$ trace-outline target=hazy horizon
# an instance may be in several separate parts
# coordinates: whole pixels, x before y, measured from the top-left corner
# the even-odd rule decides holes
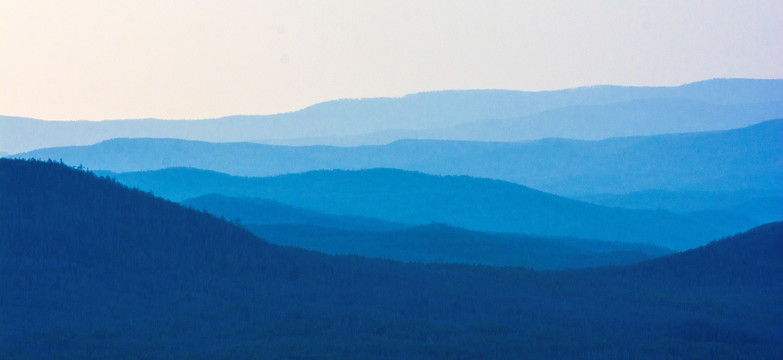
[[[0,114],[51,120],[91,120],[153,118],[174,119],[204,119],[239,114],[273,114],[294,111],[324,101],[351,98],[397,97],[426,91],[472,89],[498,89],[540,91],[599,85],[642,86],[671,86],[717,78],[783,79],[783,44],[776,39],[783,30],[783,3],[772,1],[691,3],[650,1],[636,2],[608,1],[531,3],[462,1],[372,2],[331,1],[321,2],[210,2],[194,4],[169,1],[111,3],[89,0],[70,2],[0,0]]]
[[[149,119],[162,120],[205,120],[225,118],[235,116],[260,116],[277,115],[297,112],[320,104],[338,101],[349,100],[380,99],[399,99],[425,93],[472,91],[502,91],[536,93],[541,92],[553,92],[565,90],[572,90],[597,87],[622,87],[637,88],[650,87],[673,88],[698,83],[716,80],[783,80],[783,78],[711,78],[678,84],[670,85],[629,85],[607,84],[597,84],[578,86],[566,88],[537,90],[485,88],[446,89],[418,91],[400,95],[345,98],[340,98],[328,99],[310,104],[297,108],[280,112],[266,113],[232,113],[213,117],[191,118],[173,118],[151,117],[152,116],[133,118],[115,118],[93,119],[78,119],[74,118],[66,119],[53,119],[37,118],[29,116],[1,113],[0,116],[24,118],[29,118],[37,120],[53,121],[57,122],[66,121],[88,121],[93,122],[119,120],[145,120]]]

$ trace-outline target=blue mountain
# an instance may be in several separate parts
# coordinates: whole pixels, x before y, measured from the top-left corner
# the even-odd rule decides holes
[[[303,225],[334,229],[360,231],[371,231],[375,232],[406,229],[406,225],[365,217],[335,215],[299,208],[268,199],[252,198],[235,198],[214,194],[210,194],[182,200],[179,203],[185,206],[201,210],[205,210],[213,214],[244,225],[250,224],[255,225]]]
[[[478,264],[498,266],[519,266],[538,269],[558,269],[630,264],[671,253],[668,249],[650,245],[599,241],[570,238],[540,237],[476,232],[441,224],[431,224],[420,226],[405,226],[375,219],[332,215],[301,209],[264,199],[236,198],[217,195],[208,195],[181,201],[182,205],[206,211],[234,222],[272,243],[309,249],[331,254],[355,255],[404,261]]]
[[[190,121],[149,119],[98,121],[46,121],[8,116],[0,117],[0,151],[14,153],[47,147],[92,144],[113,138],[132,137],[173,138],[219,142],[260,141],[275,143],[324,144],[347,142],[339,138],[354,137],[395,129],[399,132],[397,136],[387,137],[384,142],[404,138],[409,131],[450,128],[461,124],[486,120],[517,119],[552,110],[586,106],[619,104],[615,107],[587,109],[588,116],[604,126],[585,126],[583,121],[576,122],[590,133],[588,139],[616,136],[736,128],[783,115],[777,103],[783,102],[783,80],[716,79],[673,87],[641,87],[597,86],[563,90],[535,92],[492,90],[439,91],[414,94],[399,98],[350,99],[321,103],[295,112],[261,116],[249,115]],[[515,134],[515,140],[543,137],[566,137],[575,135],[574,130],[560,128],[574,120],[572,116],[552,123],[542,122],[535,123],[533,137],[525,136],[530,120],[514,121],[515,129],[509,132],[491,123],[471,126],[482,128],[474,134],[486,134],[481,140],[501,140],[496,136],[499,130],[504,134]],[[629,102],[642,100],[658,105],[639,111],[643,107]],[[424,136],[442,138],[447,131]],[[565,116],[574,111],[565,109]],[[598,114],[607,118],[594,119]],[[552,118],[544,114],[542,120]],[[457,135],[466,131],[457,129]]]
[[[117,139],[90,146],[46,149],[15,155],[22,158],[61,159],[68,164],[85,166],[91,169],[121,172],[159,169],[169,167],[194,167],[245,176],[265,176],[325,169],[360,169],[386,167],[443,175],[465,175],[506,180],[545,191],[570,196],[580,196],[596,194],[618,194],[650,190],[731,192],[761,190],[771,194],[783,194],[783,164],[780,156],[783,152],[783,120],[771,120],[746,128],[723,131],[607,139],[600,141],[583,141],[556,139],[511,143],[408,140],[381,146],[363,146],[350,148],[318,146],[295,147],[262,145],[250,143],[212,143],[167,139]]]
[[[404,139],[428,139],[478,141],[499,141],[508,142],[534,140],[546,138],[565,138],[581,140],[599,140],[614,137],[638,136],[726,130],[750,126],[769,119],[783,118],[783,101],[748,104],[712,104],[690,99],[672,98],[649,98],[609,104],[578,105],[552,109],[517,118],[489,119],[467,122],[443,128],[417,130],[389,129],[361,135],[338,137],[322,137],[258,140],[263,143],[286,145],[309,145],[318,144],[344,146],[353,146],[373,144],[385,144]]]
[[[620,242],[649,243],[680,250],[697,246],[719,237],[751,227],[753,224],[728,224],[724,222],[702,222],[664,211],[636,210],[603,207],[557,196],[505,181],[459,176],[437,176],[393,169],[374,169],[358,171],[317,171],[263,178],[237,177],[215,172],[185,168],[173,168],[158,171],[106,174],[129,186],[138,188],[175,201],[208,194],[220,194],[228,196],[265,198],[301,208],[330,214],[369,217],[405,224],[422,225],[434,222],[443,223],[478,231],[516,233],[545,236],[575,237]]]

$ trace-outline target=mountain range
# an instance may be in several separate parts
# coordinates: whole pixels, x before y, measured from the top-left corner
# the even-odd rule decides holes
[[[272,115],[251,115],[189,121],[150,119],[93,121],[48,121],[8,116],[0,116],[0,152],[17,153],[46,147],[88,145],[114,138],[170,138],[222,142],[248,141],[304,145],[321,144],[355,145],[383,143],[406,138],[460,139],[489,141],[538,139],[544,137],[569,137],[577,139],[601,139],[610,137],[738,128],[770,119],[783,117],[783,80],[716,79],[672,87],[644,87],[598,86],[552,91],[531,92],[498,90],[439,91],[414,94],[399,98],[350,99],[325,102],[294,112]]]
[[[583,196],[599,194],[616,194],[652,190],[733,192],[758,190],[771,195],[783,194],[783,126],[783,119],[768,121],[742,129],[709,132],[618,138],[596,141],[553,139],[514,143],[413,140],[400,141],[384,146],[337,147],[315,146],[296,147],[263,145],[251,143],[213,143],[168,139],[116,139],[89,146],[45,149],[14,155],[20,158],[60,159],[71,165],[82,165],[91,169],[121,172],[162,169],[169,167],[192,167],[245,176],[265,176],[325,169],[362,169],[384,167],[416,171],[439,175],[464,175],[505,180],[553,193],[569,196]]]
[[[364,358],[719,359],[780,359],[783,352],[783,89],[783,80],[716,79],[671,87],[598,86],[539,92],[496,90],[433,91],[396,98],[348,99],[325,102],[291,113],[188,120],[47,121],[0,115],[0,359],[63,358]]]
[[[408,225],[367,217],[334,215],[287,205],[280,202],[267,199],[255,198],[239,198],[213,194],[209,194],[178,201],[184,206],[207,211],[215,215],[236,223],[262,225],[305,225],[324,228],[358,231],[376,231],[376,232],[407,229]]]
[[[724,130],[746,127],[768,119],[783,118],[783,102],[723,105],[707,103],[695,100],[675,98],[649,98],[609,104],[578,105],[552,109],[517,118],[480,120],[457,124],[449,127],[420,130],[410,130],[394,129],[353,136],[257,140],[261,143],[299,146],[319,144],[323,145],[352,146],[389,143],[403,139],[427,139],[512,142],[550,138],[564,138],[580,140],[601,140],[606,138]]]
[[[195,209],[204,210],[238,224],[271,243],[319,251],[330,254],[357,255],[373,258],[381,258],[410,262],[479,264],[495,266],[517,266],[539,269],[579,268],[614,265],[626,265],[672,253],[669,249],[643,244],[608,242],[570,238],[540,237],[476,232],[441,224],[430,224],[419,226],[409,226],[368,218],[331,215],[288,206],[271,200],[247,198],[234,198],[212,194],[184,200],[180,204]]]
[[[760,191],[713,192],[695,191],[675,191],[651,190],[620,194],[599,194],[577,198],[583,201],[605,206],[652,210],[663,209],[680,213],[709,213],[714,215],[716,212],[731,213],[762,223],[777,221],[783,220],[783,196]]]
[[[557,196],[505,181],[459,176],[437,176],[393,169],[375,169],[355,171],[334,170],[318,171],[261,178],[238,177],[210,171],[186,168],[171,168],[157,171],[120,173],[98,173],[113,177],[121,183],[176,201],[209,194],[269,199],[300,208],[336,215],[360,216],[413,225],[443,223],[478,231],[583,238],[607,241],[648,243],[679,250],[690,248],[752,226],[747,223],[738,225],[721,221],[698,221],[665,211],[635,210],[604,207]]]
[[[0,294],[0,358],[133,358],[159,354],[168,358],[318,357],[323,358],[579,358],[625,358],[745,358],[776,359],[783,350],[780,304],[783,300],[783,223],[773,223],[692,250],[627,267],[550,272],[457,265],[410,264],[353,257],[336,257],[272,245],[225,221],[122,186],[116,182],[54,163],[0,159]]]

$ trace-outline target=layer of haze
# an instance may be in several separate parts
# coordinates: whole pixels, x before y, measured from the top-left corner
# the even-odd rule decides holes
[[[783,78],[783,1],[762,1],[596,1],[400,1],[192,1],[144,0],[112,1],[0,0],[0,114],[64,120],[156,117],[161,118],[206,118],[237,114],[266,114],[295,110],[317,102],[339,98],[394,96],[427,90],[491,88],[541,90],[600,84],[639,85],[675,85],[704,79],[726,77]]]

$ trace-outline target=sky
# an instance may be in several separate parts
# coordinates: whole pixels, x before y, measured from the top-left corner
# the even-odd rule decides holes
[[[424,91],[450,89],[505,89],[537,91],[603,84],[646,86],[669,86],[713,78],[783,78],[783,1],[584,0],[580,1],[356,0],[307,1],[225,0],[207,1],[135,0],[0,0],[0,114],[54,120],[91,120],[136,118],[195,119],[241,114],[270,114],[297,110],[316,103],[335,99],[395,96]]]

